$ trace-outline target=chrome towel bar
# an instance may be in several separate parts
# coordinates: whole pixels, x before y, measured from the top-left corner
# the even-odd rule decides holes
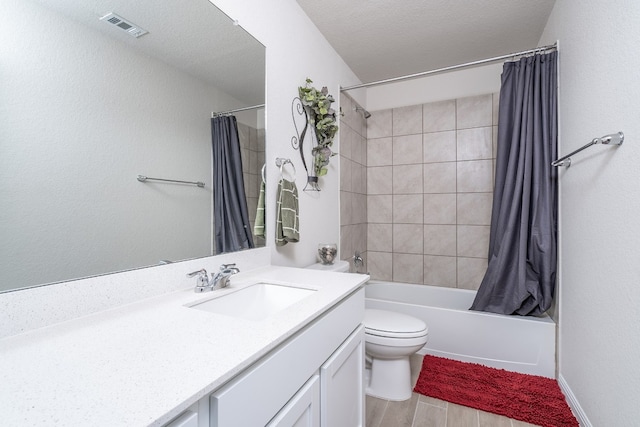
[[[201,188],[205,187],[205,183],[203,182],[198,181],[198,182],[167,179],[155,178],[149,177],[142,175],[137,175],[137,180],[141,182],[145,182],[149,180],[176,183],[189,184],[196,185]]]
[[[598,138],[594,138],[592,141],[567,155],[560,158],[552,162],[551,165],[555,167],[565,166],[568,167],[571,165],[571,159],[570,157],[577,153],[582,151],[591,146],[596,144],[613,145],[621,145],[624,140],[624,136],[623,132],[618,132],[618,133],[606,135],[602,137]]]

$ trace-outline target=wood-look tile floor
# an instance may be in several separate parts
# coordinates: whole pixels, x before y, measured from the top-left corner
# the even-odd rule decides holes
[[[369,396],[366,396],[366,427],[534,427],[534,425],[494,414],[455,404],[418,394],[413,393],[412,398],[406,401],[398,402],[389,401]],[[412,376],[415,386],[422,364],[422,356],[416,355],[411,358]]]

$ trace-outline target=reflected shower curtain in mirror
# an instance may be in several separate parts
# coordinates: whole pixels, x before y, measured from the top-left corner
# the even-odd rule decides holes
[[[236,117],[231,115],[211,118],[212,132],[213,176],[213,206],[215,230],[215,246],[217,254],[236,251],[254,247],[251,231],[244,186],[241,153]]]
[[[498,135],[494,195],[490,235],[488,267],[471,309],[504,314],[540,315],[550,307],[555,289],[557,246],[557,170],[550,165],[557,151],[557,52],[524,57],[518,61],[504,63],[499,108]]]

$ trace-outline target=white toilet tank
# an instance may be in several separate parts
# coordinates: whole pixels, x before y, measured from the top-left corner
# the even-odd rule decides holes
[[[316,263],[311,265],[305,268],[319,270],[339,272],[349,272],[350,266],[349,262],[345,260],[339,260],[332,264],[328,264]]]

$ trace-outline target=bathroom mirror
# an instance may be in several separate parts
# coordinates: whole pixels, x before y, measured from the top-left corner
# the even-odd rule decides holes
[[[265,47],[207,0],[134,0],[9,0],[3,3],[3,23],[0,27],[0,260],[0,292],[212,255],[212,208],[211,113],[264,104],[265,94]],[[237,115],[247,152],[245,178],[260,176],[260,137],[264,142],[264,109],[241,112]],[[137,180],[138,175],[176,180],[205,182],[205,186]],[[258,186],[245,184],[248,189],[254,188],[256,201]],[[139,37],[131,34],[148,31]]]

